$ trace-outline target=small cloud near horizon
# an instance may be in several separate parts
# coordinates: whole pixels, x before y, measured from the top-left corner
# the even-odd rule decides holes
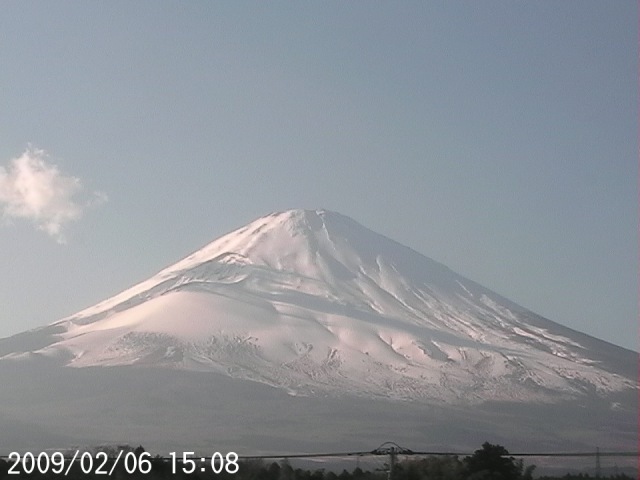
[[[48,154],[43,150],[29,146],[19,157],[11,159],[7,167],[0,165],[0,207],[5,220],[14,218],[25,219],[32,222],[38,229],[44,231],[59,243],[65,243],[63,231],[67,224],[79,220],[86,208],[106,202],[107,198],[105,194],[93,191],[88,199],[82,201],[77,198],[85,191],[79,178],[63,174],[56,165],[50,162]]]

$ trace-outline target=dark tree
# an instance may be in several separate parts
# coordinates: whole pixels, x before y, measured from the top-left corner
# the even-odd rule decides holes
[[[510,456],[506,448],[500,445],[494,445],[486,442],[482,445],[482,449],[476,450],[473,455],[465,458],[464,463],[469,480],[519,480],[523,478],[522,471],[523,467],[522,462],[517,462],[514,458]],[[527,469],[527,474],[531,475],[530,469]]]
[[[5,478],[3,477],[8,476],[9,464],[8,462],[0,458],[0,479]]]

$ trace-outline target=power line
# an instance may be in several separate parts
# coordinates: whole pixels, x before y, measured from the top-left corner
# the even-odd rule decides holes
[[[238,458],[242,460],[294,459],[298,458],[302,459],[307,458],[329,458],[373,456],[383,456],[391,454],[409,456],[472,456],[476,452],[432,451],[415,451],[401,447],[392,442],[386,442],[374,450],[342,452],[292,453],[268,454],[269,455],[255,454],[239,454]],[[509,453],[508,456],[519,457],[636,457],[640,456],[638,452],[622,451],[615,451],[603,452],[598,449],[596,451],[586,452],[525,452]],[[159,455],[152,458],[165,459],[170,459],[173,457]],[[9,455],[0,455],[0,459],[8,459]]]
[[[519,457],[619,457],[635,457],[639,456],[639,452],[621,452],[612,451],[608,452],[525,452],[509,453],[508,456]],[[261,455],[239,455],[239,459],[266,459],[301,458],[336,457],[364,456],[385,455],[389,455],[390,452],[379,453],[375,451],[344,452],[336,453],[317,453],[295,454],[285,453],[281,454]],[[397,454],[411,456],[472,456],[476,452],[428,451],[418,451],[404,450],[394,452]]]

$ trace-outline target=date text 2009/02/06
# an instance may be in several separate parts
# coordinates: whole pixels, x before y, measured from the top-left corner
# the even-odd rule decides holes
[[[152,458],[150,453],[146,452],[139,453],[119,451],[118,456],[110,456],[104,452],[93,453],[76,451],[72,457],[59,452],[41,452],[37,454],[30,452],[19,453],[11,452],[8,457],[10,465],[7,473],[13,475],[39,473],[44,474],[51,473],[68,475],[76,464],[75,471],[80,471],[85,474],[104,475],[111,476],[117,471],[117,467],[123,468],[129,474],[137,473],[146,474],[152,471],[154,461],[169,462],[172,474],[180,471],[187,475],[195,472],[220,474],[224,471],[229,474],[235,474],[239,471],[238,456],[235,452],[222,453],[216,452],[207,457],[197,457],[194,452],[171,452],[167,459]]]

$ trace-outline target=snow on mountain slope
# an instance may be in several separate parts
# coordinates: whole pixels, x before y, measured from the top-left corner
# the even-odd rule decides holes
[[[293,395],[355,395],[457,403],[473,403],[492,400],[554,402],[589,395],[600,396],[637,388],[636,374],[637,354],[592,338],[543,319],[424,256],[366,228],[347,217],[328,211],[292,210],[268,215],[220,238],[149,279],[105,301],[51,325],[0,341],[0,362],[40,356],[73,367],[131,365],[218,372],[283,388]]]

